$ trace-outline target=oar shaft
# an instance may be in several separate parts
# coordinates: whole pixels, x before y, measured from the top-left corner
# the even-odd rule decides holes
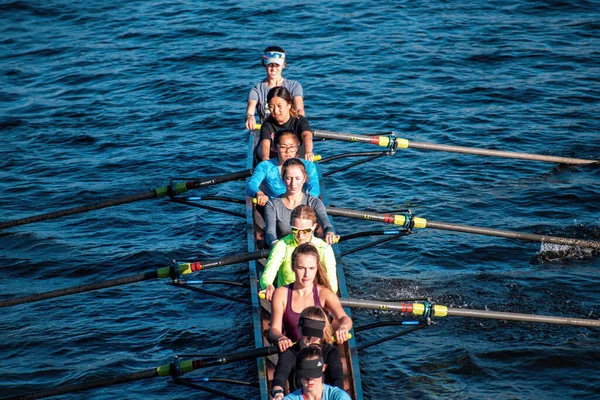
[[[414,217],[414,228],[427,228],[468,233],[532,241],[596,249],[600,249],[600,242],[587,240],[560,237],[532,234],[502,230],[439,222],[428,220],[422,218]],[[407,216],[405,215],[383,214],[333,207],[326,207],[326,211],[330,215],[387,223],[397,225],[405,225]]]
[[[128,276],[120,278],[102,281],[94,283],[67,288],[0,301],[0,308],[5,307],[34,302],[64,296],[132,283],[160,278],[164,278],[175,277],[173,268],[178,268],[180,276],[205,269],[245,262],[262,258],[266,258],[269,254],[269,250],[262,250],[253,252],[229,256],[217,259],[185,263],[179,263],[174,266],[161,268],[155,271]]]
[[[596,160],[541,155],[528,153],[503,151],[459,146],[437,144],[421,142],[413,142],[406,139],[402,139],[396,138],[395,140],[398,148],[409,148],[450,152],[476,155],[518,159],[565,164],[588,164],[597,163],[600,161]],[[371,136],[340,132],[335,132],[316,130],[313,133],[314,137],[326,139],[330,139],[354,142],[376,144],[380,146],[387,147],[390,142],[390,136],[373,135]]]
[[[43,293],[14,298],[0,301],[0,308],[15,305],[34,302],[68,295],[96,290],[111,287],[137,282],[153,279],[155,279],[159,276],[155,270],[154,272],[144,273],[134,275],[116,279],[102,281],[100,282],[61,289]]]
[[[477,227],[464,225],[439,222],[427,220],[427,228],[468,233],[491,236],[503,237],[508,238],[524,240],[564,245],[600,249],[600,242],[578,239],[533,234],[511,231]]]
[[[245,178],[252,175],[252,169],[248,169],[219,176],[178,183],[172,187],[168,186],[160,187],[153,191],[141,193],[96,203],[43,214],[35,216],[23,218],[11,221],[0,222],[0,230],[12,227],[66,216],[103,208],[134,202],[155,197],[161,197],[171,194],[175,195],[189,190]]]
[[[587,164],[596,163],[599,161],[584,159],[563,157],[542,155],[519,152],[514,152],[474,148],[461,146],[445,145],[421,142],[414,142],[410,141],[407,147],[417,149],[441,151],[477,155],[528,160],[564,164]]]
[[[60,386],[55,388],[47,389],[2,399],[3,400],[27,400],[43,398],[86,390],[139,380],[151,378],[158,376],[157,369],[149,369],[147,370],[141,371],[125,375],[114,376],[109,378],[100,379],[85,383]]]
[[[596,319],[587,319],[539,315],[489,311],[485,310],[463,309],[450,308],[442,305],[432,305],[432,317],[457,316],[488,319],[510,320],[517,321],[543,323],[571,325],[589,327],[600,327],[600,320]],[[398,303],[373,300],[345,299],[340,299],[342,306],[352,308],[360,308],[387,311],[397,311],[403,313],[418,315],[423,315],[425,308],[423,303],[412,303],[404,302]]]
[[[465,309],[448,308],[447,312],[449,316],[456,316],[476,318],[493,319],[519,321],[541,323],[558,324],[591,327],[600,327],[600,320],[562,317],[514,313],[490,311],[483,310]]]
[[[63,210],[33,216],[5,222],[0,222],[0,229],[4,229],[16,226],[67,216],[94,210],[138,201],[155,197],[158,195],[153,191],[151,192],[146,192],[114,199],[96,203],[82,206],[79,206]]]

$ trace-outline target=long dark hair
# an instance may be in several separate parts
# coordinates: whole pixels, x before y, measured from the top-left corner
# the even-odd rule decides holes
[[[277,97],[281,98],[291,105],[289,106],[293,106],[292,97],[289,91],[285,87],[281,86],[276,86],[269,90],[267,97],[267,103],[268,105],[273,97]],[[296,112],[293,107],[290,108],[290,113],[292,117],[296,118],[299,116]]]
[[[281,138],[285,136],[292,136],[296,139],[296,144],[299,145],[300,141],[297,134],[295,130],[283,128],[275,132],[273,141],[275,145],[279,145]]]
[[[310,243],[303,243],[296,247],[292,254],[292,269],[295,270],[297,264],[297,260],[300,255],[309,255],[315,257],[317,265],[317,272],[315,277],[315,281],[318,286],[325,287],[330,290],[332,290],[329,282],[327,276],[325,269],[320,261],[320,257],[318,251],[315,246]]]

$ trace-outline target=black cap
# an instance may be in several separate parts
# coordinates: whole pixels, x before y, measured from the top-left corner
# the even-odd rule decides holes
[[[298,379],[307,378],[320,378],[323,374],[323,366],[324,364],[322,358],[307,360],[303,360],[298,363],[296,370],[296,375]]]

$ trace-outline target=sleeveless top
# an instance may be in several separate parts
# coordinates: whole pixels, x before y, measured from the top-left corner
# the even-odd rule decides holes
[[[301,313],[293,312],[292,305],[292,299],[293,283],[287,286],[288,291],[287,302],[285,310],[283,316],[282,323],[284,330],[286,336],[293,342],[297,342],[300,338],[300,332],[298,328],[298,324]],[[319,298],[317,285],[313,285],[313,296],[314,306],[321,307]]]

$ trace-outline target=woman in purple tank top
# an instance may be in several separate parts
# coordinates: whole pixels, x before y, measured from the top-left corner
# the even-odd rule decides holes
[[[317,249],[309,243],[298,245],[292,255],[292,268],[296,276],[296,281],[288,286],[279,287],[275,290],[272,300],[272,307],[271,328],[269,334],[270,340],[277,343],[281,351],[284,351],[299,339],[298,324],[300,314],[307,306],[321,306],[334,316],[332,324],[337,342],[342,343],[348,340],[348,332],[352,327],[352,321],[343,309],[336,294],[332,292],[324,269],[320,262],[320,258]]]

